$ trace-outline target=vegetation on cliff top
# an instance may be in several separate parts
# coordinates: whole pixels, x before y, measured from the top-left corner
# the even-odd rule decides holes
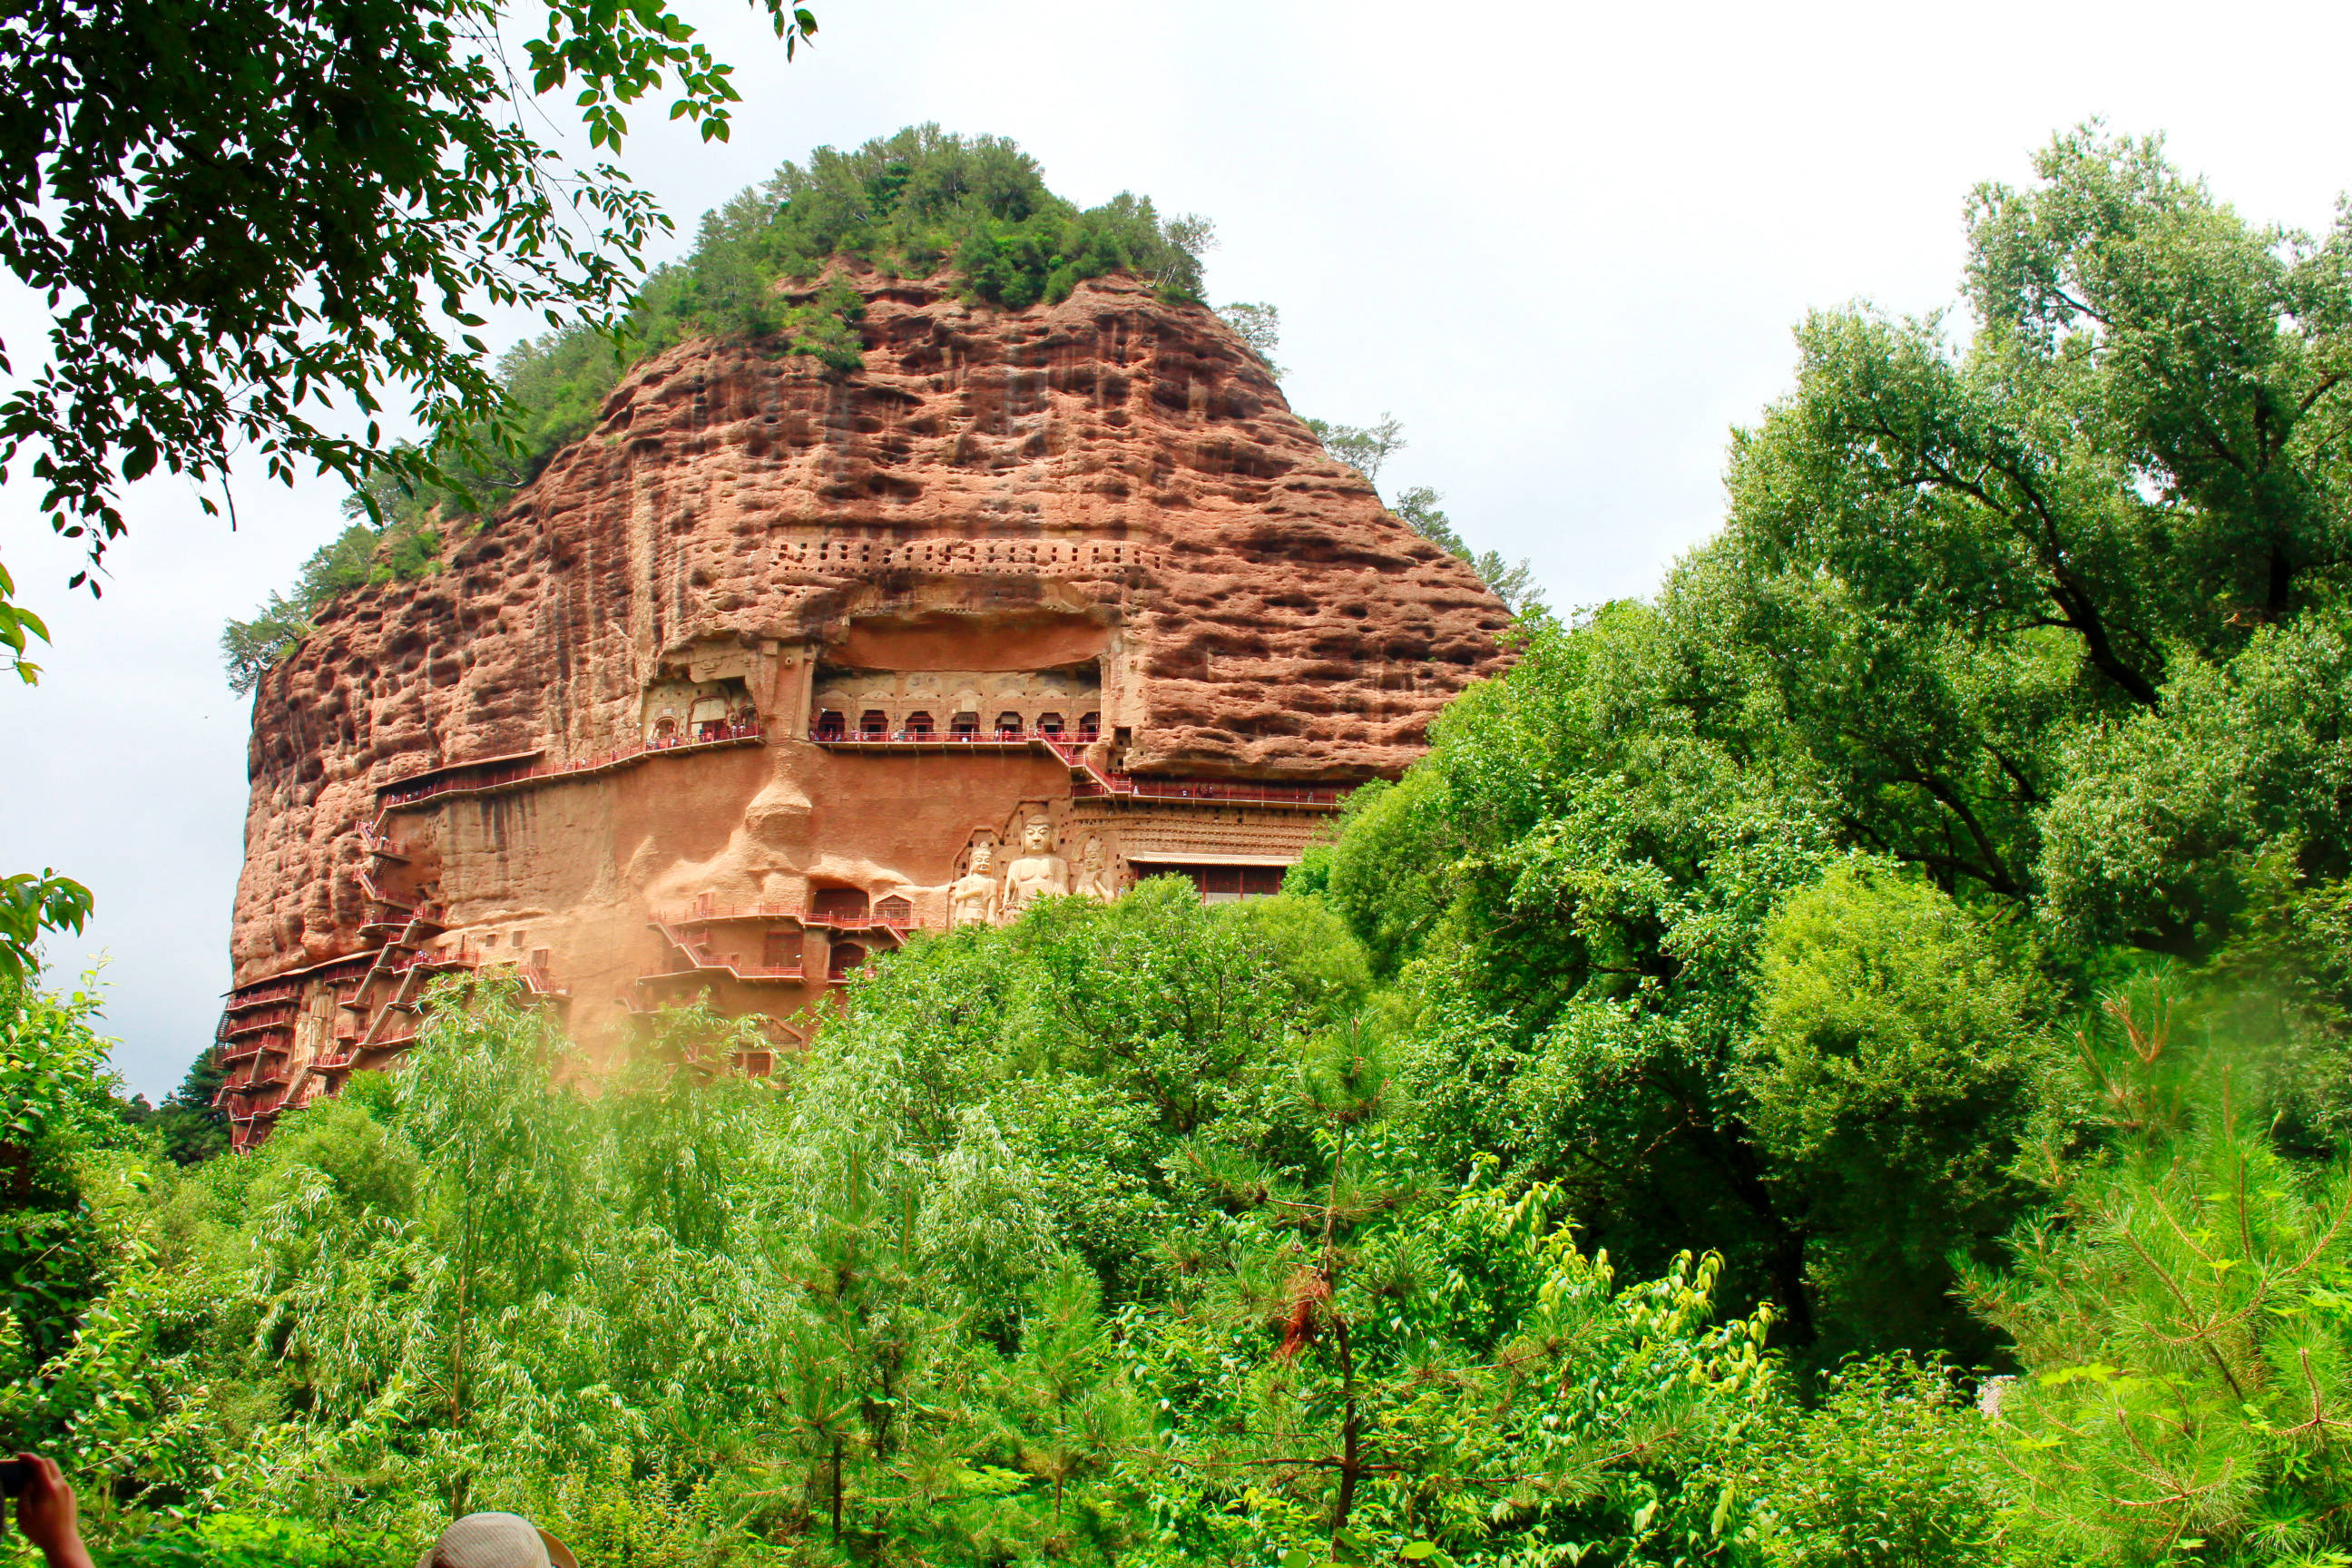
[[[1049,190],[1035,161],[1006,138],[955,135],[926,123],[845,152],[824,146],[703,216],[694,248],[681,260],[655,268],[614,331],[576,323],[519,343],[498,362],[498,379],[511,407],[511,428],[500,432],[481,422],[446,434],[430,479],[409,465],[370,473],[345,507],[383,530],[380,541],[351,530],[310,559],[290,594],[275,595],[251,618],[228,622],[222,645],[233,688],[248,692],[339,591],[428,571],[445,533],[496,509],[559,450],[592,427],[605,397],[633,363],[695,336],[745,339],[848,373],[861,365],[859,291],[840,279],[816,286],[826,267],[840,260],[891,277],[929,278],[947,269],[972,299],[1012,309],[1064,299],[1083,280],[1119,271],[1148,279],[1171,300],[1198,300],[1210,225],[1196,216],[1163,220],[1149,199],[1125,193],[1087,210]]]

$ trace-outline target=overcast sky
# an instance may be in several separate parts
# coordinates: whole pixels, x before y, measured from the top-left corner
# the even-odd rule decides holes
[[[1269,300],[1282,309],[1286,390],[1300,413],[1355,424],[1393,412],[1411,439],[1385,486],[1433,485],[1471,542],[1529,559],[1556,606],[1649,592],[1671,560],[1717,526],[1725,437],[1787,384],[1792,325],[1807,310],[1864,298],[1904,312],[1948,306],[1961,268],[1963,202],[1977,181],[2028,179],[2030,153],[2059,128],[2098,115],[2118,131],[2167,132],[2173,155],[2253,219],[2322,228],[2352,174],[2344,70],[2352,12],[2337,5],[1975,4],[1966,6],[1226,3],[817,0],[819,46],[789,66],[749,8],[685,0],[745,92],[730,145],[705,146],[645,111],[626,160],[690,234],[698,213],[819,143],[851,144],[919,121],[1017,139],[1060,193],[1088,205],[1127,188],[1218,225],[1207,278],[1213,301]],[[38,529],[21,473],[0,497],[0,555],[57,635],[38,689],[0,688],[0,871],[54,866],[94,888],[99,912],[85,940],[48,942],[54,982],[102,954],[118,1063],[132,1088],[160,1098],[208,1041],[227,975],[225,942],[243,833],[247,711],[219,675],[220,620],[247,612],[339,526],[336,490],[242,485],[235,533],[168,480],[138,486],[101,604],[63,591],[70,553]],[[0,288],[0,334],[23,370],[45,321],[23,290]]]

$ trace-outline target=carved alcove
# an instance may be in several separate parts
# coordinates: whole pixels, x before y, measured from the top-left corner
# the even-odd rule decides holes
[[[814,667],[811,701],[812,731],[819,740],[925,740],[1044,731],[1067,734],[1086,728],[1072,716],[1090,716],[1098,731],[1104,701],[1104,663],[1109,640],[1106,626],[1083,615],[1026,609],[868,616],[851,619],[844,635],[823,650]]]

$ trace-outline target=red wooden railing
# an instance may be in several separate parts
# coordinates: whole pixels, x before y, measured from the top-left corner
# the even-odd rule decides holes
[[[685,909],[656,916],[656,923],[679,926],[740,920],[785,920],[809,927],[844,931],[885,932],[902,938],[916,925],[910,913],[906,919],[893,919],[873,914],[819,913],[802,906],[773,903],[720,906],[701,899]]]
[[[244,1015],[225,1015],[215,1037],[224,1040],[288,1027],[295,1021],[299,1010],[294,1005],[277,1005],[266,1010]]]
[[[362,822],[358,826],[363,848],[371,855],[396,860],[406,860],[407,857],[398,850],[395,841],[383,832],[373,822]]]
[[[787,965],[748,965],[730,961],[709,952],[707,944],[680,931],[679,923],[656,920],[654,923],[670,943],[687,959],[689,966],[687,970],[657,972],[642,977],[646,981],[682,977],[700,973],[724,973],[740,981],[799,981],[806,979],[804,962]]]
[[[944,747],[961,749],[989,748],[1024,749],[1044,739],[1073,739],[1060,731],[992,731],[961,734],[937,731],[917,732],[901,731],[871,733],[833,732],[813,729],[808,733],[808,740],[818,745]],[[1087,736],[1078,742],[1086,745],[1097,737]]]
[[[1336,810],[1348,791],[1339,787],[1139,777],[1099,768],[1083,754],[1097,737],[1076,733],[1041,731],[999,731],[966,736],[913,735],[903,731],[869,735],[811,731],[810,741],[824,746],[928,748],[992,748],[1008,750],[1042,744],[1080,777],[1074,781],[1074,795],[1083,798],[1115,797],[1156,800],[1269,805],[1316,810]]]
[[[225,1005],[227,1011],[237,1012],[275,1002],[298,999],[302,988],[299,983],[285,983],[275,984],[267,984],[249,991],[233,994]]]

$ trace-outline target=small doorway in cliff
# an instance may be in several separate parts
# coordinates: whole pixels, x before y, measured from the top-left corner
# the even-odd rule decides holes
[[[1077,733],[1079,739],[1090,742],[1099,738],[1101,728],[1101,720],[1099,712],[1090,711],[1082,714],[1078,721]]]
[[[1024,731],[1024,720],[1018,712],[1007,711],[999,714],[995,727],[999,738],[1017,738]]]
[[[980,731],[980,720],[977,711],[964,710],[953,714],[950,723],[950,734],[957,738],[977,738]]]
[[[828,709],[822,711],[818,718],[815,733],[818,741],[838,741],[845,738],[845,715],[840,710]]]
[[[1036,727],[1040,732],[1047,735],[1059,736],[1064,732],[1064,721],[1061,713],[1053,711],[1039,714]]]
[[[928,711],[917,711],[907,714],[902,726],[903,732],[908,740],[923,740],[930,738],[933,732],[933,720]]]
[[[863,921],[868,918],[868,894],[862,889],[835,886],[813,888],[811,909],[813,919],[827,921]]]
[[[866,949],[855,942],[832,944],[827,977],[836,981],[845,979],[866,968],[867,957]]]
[[[910,901],[903,897],[890,896],[877,900],[873,907],[873,918],[885,923],[902,928],[910,924],[912,913]]]
[[[887,715],[881,710],[867,710],[863,712],[859,723],[860,739],[874,741],[885,739],[888,731]]]

